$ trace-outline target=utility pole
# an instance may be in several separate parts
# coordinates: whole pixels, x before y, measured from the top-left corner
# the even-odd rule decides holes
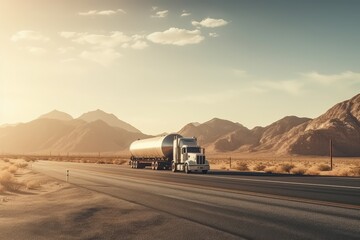
[[[332,143],[332,139],[330,139],[330,165],[332,171],[333,169],[333,150]]]
[[[229,158],[229,169],[231,169],[231,160],[232,160],[230,156]]]

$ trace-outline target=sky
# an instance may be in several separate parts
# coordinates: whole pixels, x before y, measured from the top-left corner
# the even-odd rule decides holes
[[[148,134],[177,131],[190,122],[204,122],[216,117],[240,123],[249,128],[265,126],[286,116],[317,117],[338,102],[349,99],[360,92],[360,1],[302,0],[225,1],[201,0],[167,1],[155,0],[98,0],[64,0],[60,1],[36,0],[0,0],[0,125],[29,121],[55,109],[71,114],[75,118],[86,112],[100,109],[116,116]]]

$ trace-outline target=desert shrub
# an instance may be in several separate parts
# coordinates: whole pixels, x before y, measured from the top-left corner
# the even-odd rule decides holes
[[[221,165],[220,169],[223,170],[227,169],[226,168],[226,166],[225,165]]]
[[[27,163],[21,162],[23,163],[16,163],[15,166],[19,168],[24,168],[28,166],[28,163]]]
[[[330,171],[331,169],[331,167],[329,165],[325,164],[321,164],[318,166],[318,170],[321,171]]]
[[[16,180],[10,172],[6,171],[2,171],[1,173],[0,171],[0,185],[2,185],[3,186],[5,190],[12,191],[16,191],[20,189],[23,185],[22,183],[16,181]]]
[[[259,163],[255,165],[253,169],[253,170],[258,171],[264,171],[266,167],[267,166],[261,163]]]
[[[9,162],[10,160],[6,158],[4,158],[3,161],[5,162]]]
[[[124,159],[116,159],[118,160],[113,160],[113,164],[122,165],[126,163],[128,161]]]
[[[238,164],[237,162],[236,168],[237,170],[244,171],[248,171],[249,169],[247,163],[243,162],[239,162]]]
[[[290,173],[290,172],[295,166],[294,164],[286,163],[282,164],[281,164],[278,169],[281,171],[279,172],[283,172]]]
[[[5,191],[5,187],[1,185],[3,184],[0,184],[0,185],[0,193],[4,193]]]
[[[353,176],[360,176],[360,167],[355,167],[350,170],[350,171]]]
[[[306,171],[306,169],[302,167],[295,167],[291,169],[290,172],[291,174],[298,175],[304,175]]]
[[[18,167],[14,165],[12,165],[8,167],[8,172],[13,173],[13,174],[16,173],[17,169],[18,171]]]
[[[314,167],[310,167],[310,168],[306,170],[306,175],[319,175],[320,173],[317,166],[312,166]]]
[[[265,168],[264,171],[266,173],[275,173],[276,171],[276,167],[274,166],[269,166]]]
[[[29,189],[37,189],[41,187],[40,181],[36,180],[31,180],[26,183],[26,188]]]

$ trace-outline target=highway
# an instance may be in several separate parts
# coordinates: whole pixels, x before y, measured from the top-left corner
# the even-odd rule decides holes
[[[360,239],[360,178],[341,177],[299,176],[258,174],[222,171],[211,171],[208,175],[196,174],[172,173],[171,171],[155,171],[148,169],[132,169],[128,166],[39,161],[33,164],[33,170],[60,180],[65,180],[65,172],[69,169],[69,182],[79,187],[106,194],[113,197],[131,202],[186,221],[193,223],[194,228],[199,228],[199,236],[194,236],[194,239]],[[221,234],[216,236],[206,235],[208,229],[213,229]],[[168,239],[178,239],[169,232]]]

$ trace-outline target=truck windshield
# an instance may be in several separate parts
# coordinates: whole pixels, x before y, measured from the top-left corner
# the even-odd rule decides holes
[[[187,147],[187,152],[190,153],[200,153],[201,152],[199,147]]]

